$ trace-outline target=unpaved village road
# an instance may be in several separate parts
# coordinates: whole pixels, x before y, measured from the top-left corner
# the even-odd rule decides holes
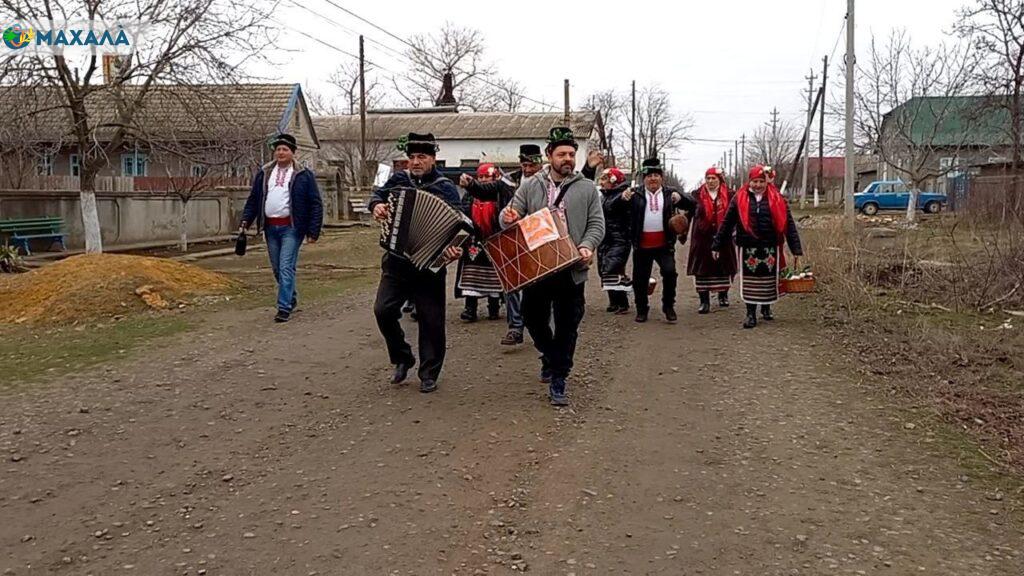
[[[943,444],[879,397],[839,356],[798,300],[784,302],[776,324],[742,332],[739,307],[699,317],[685,281],[678,326],[607,316],[602,296],[593,284],[570,394],[573,409],[559,412],[548,406],[532,348],[499,349],[503,322],[459,325],[457,305],[449,305],[449,355],[437,394],[421,395],[415,385],[386,386],[390,368],[372,317],[372,289],[309,305],[289,325],[271,325],[269,309],[220,313],[202,330],[130,359],[50,382],[0,391],[0,574],[318,575],[543,574],[789,575],[844,574],[1021,575],[1024,571],[1024,540],[1008,501],[994,495],[943,450]]]

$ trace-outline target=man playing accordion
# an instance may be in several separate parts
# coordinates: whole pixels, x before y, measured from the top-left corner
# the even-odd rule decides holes
[[[428,393],[437,389],[437,381],[444,361],[446,345],[445,321],[446,289],[445,269],[435,272],[428,269],[419,269],[409,261],[391,252],[386,252],[382,260],[382,273],[374,307],[377,324],[386,342],[390,360],[395,369],[391,382],[395,384],[403,382],[416,362],[411,346],[407,343],[400,322],[403,304],[408,300],[415,305],[419,334],[420,368],[421,392]],[[444,200],[448,205],[457,210],[460,206],[460,199],[456,185],[440,174],[435,165],[438,147],[433,134],[411,134],[398,145],[409,157],[408,169],[397,172],[371,196],[368,206],[377,221],[383,221],[389,218],[388,196],[392,189],[411,188],[428,192]],[[448,247],[444,256],[449,260],[456,260],[463,254],[460,248]]]

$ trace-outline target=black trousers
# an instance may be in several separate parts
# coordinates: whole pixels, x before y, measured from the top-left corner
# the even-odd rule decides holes
[[[374,306],[374,312],[379,329],[385,340],[391,364],[411,364],[416,361],[411,347],[406,341],[400,322],[403,304],[407,301],[414,303],[419,331],[418,343],[420,360],[418,373],[421,380],[436,380],[441,372],[446,350],[446,340],[445,309],[446,305],[445,272],[434,273],[428,270],[418,271],[410,262],[391,255],[385,255],[382,261],[382,274]]]
[[[567,378],[572,368],[578,335],[579,324],[583,320],[585,305],[585,283],[575,284],[571,270],[565,270],[542,280],[524,289],[522,307],[524,322],[537,350],[541,353],[542,368],[550,371],[554,377]],[[554,326],[552,331],[552,318]]]
[[[649,311],[648,285],[653,269],[653,265],[657,262],[662,279],[663,308],[672,308],[675,304],[678,273],[676,269],[675,256],[673,248],[669,246],[656,249],[637,248],[633,254],[633,282],[637,312],[644,312]]]

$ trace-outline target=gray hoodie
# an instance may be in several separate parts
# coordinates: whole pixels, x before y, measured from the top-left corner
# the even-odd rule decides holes
[[[594,182],[575,172],[562,181],[560,190],[566,189],[561,205],[565,212],[569,235],[578,247],[587,248],[595,253],[605,234],[605,224],[601,195]],[[546,166],[534,176],[522,180],[513,197],[510,206],[523,216],[549,208],[548,187],[550,181],[550,167]],[[587,268],[581,264],[572,270],[574,281],[578,284],[585,282],[587,278]]]

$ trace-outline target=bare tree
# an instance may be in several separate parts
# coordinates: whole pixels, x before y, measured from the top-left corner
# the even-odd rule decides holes
[[[493,75],[493,67],[485,61],[485,44],[483,32],[472,28],[459,26],[447,21],[440,29],[429,35],[416,35],[409,39],[411,46],[406,52],[406,57],[412,62],[408,72],[401,80],[392,79],[399,96],[411,107],[429,106],[434,104],[440,93],[445,73],[453,74],[454,94],[460,104],[476,109],[485,104],[491,95],[490,88],[484,80]]]
[[[745,146],[746,156],[743,160],[744,164],[749,166],[760,164],[775,167],[781,174],[783,165],[791,164],[795,158],[799,142],[803,134],[803,129],[795,123],[787,120],[779,120],[775,124],[767,123],[759,126],[747,140]]]
[[[524,110],[525,98],[523,92],[523,87],[519,82],[509,78],[499,77],[485,87],[480,90],[482,100],[477,110],[482,111],[518,112]]]
[[[303,91],[310,113],[314,116],[332,116],[342,114],[349,114],[348,109],[342,110],[335,101],[328,96],[318,91],[306,89]]]
[[[358,62],[348,61],[338,67],[330,76],[328,82],[337,88],[345,98],[345,112],[333,112],[332,114],[342,113],[353,114],[359,113],[360,102],[359,83],[360,72]],[[385,102],[385,92],[383,84],[378,76],[374,65],[366,63],[365,67],[366,85],[365,89],[366,93],[367,111],[380,107]]]
[[[36,86],[44,90],[37,93],[39,109],[62,116],[71,128],[69,140],[76,146],[81,159],[80,194],[87,253],[103,251],[95,192],[97,175],[131,137],[135,118],[154,86],[169,83],[192,85],[206,82],[229,83],[240,81],[248,61],[261,58],[273,40],[270,36],[270,4],[261,0],[112,0],[108,2],[89,0],[0,0],[0,21],[19,21],[37,28],[52,28],[56,21],[86,21],[98,26],[106,22],[139,21],[149,24],[145,34],[136,38],[130,58],[113,75],[100,82],[101,56],[94,50],[80,56],[56,51],[51,54],[13,52],[0,59],[0,66],[12,72],[16,84]],[[113,102],[113,106],[98,104]]]
[[[1012,170],[1012,210],[1019,215],[1021,208],[1020,203],[1022,198],[1020,173],[1024,165],[1022,154],[1022,142],[1024,138],[1024,72],[1024,3],[1019,0],[975,0],[974,4],[963,8],[959,12],[959,20],[955,27],[960,36],[969,40],[976,50],[981,63],[974,68],[974,77],[991,97],[989,101],[992,107],[1005,111],[1010,121],[1004,127],[1010,143],[1010,159]]]
[[[962,155],[974,144],[970,140],[979,133],[973,129],[976,111],[968,100],[959,97],[973,94],[972,75],[976,60],[968,44],[942,44],[932,47],[914,47],[905,31],[895,31],[884,45],[872,38],[866,58],[859,68],[854,122],[858,130],[868,142],[873,144],[882,161],[903,177],[910,189],[907,220],[912,223],[916,218],[917,194],[925,185],[961,168]],[[954,129],[953,125],[963,122],[962,129]]]
[[[605,131],[603,138],[607,143],[613,159],[622,158],[628,158],[629,153],[628,146],[628,139],[623,136],[629,134],[620,129],[617,133],[614,127],[623,125],[623,115],[629,111],[629,104],[627,98],[613,89],[607,89],[592,93],[585,98],[582,105],[583,108],[599,112],[603,121],[602,127]]]
[[[637,93],[636,108],[636,138],[638,161],[644,158],[659,157],[678,148],[683,142],[694,125],[692,118],[688,115],[678,113],[673,109],[669,93],[657,85],[642,87]],[[630,134],[633,127],[631,110],[624,110],[620,122],[621,134]]]

